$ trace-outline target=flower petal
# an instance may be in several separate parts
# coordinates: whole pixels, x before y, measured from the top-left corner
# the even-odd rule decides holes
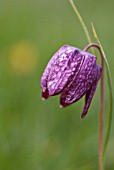
[[[43,93],[45,93],[47,90],[50,96],[59,94],[62,91],[66,85],[68,81],[72,81],[73,77],[77,75],[83,62],[84,58],[85,57],[81,54],[80,53],[80,49],[66,45],[64,46],[58,50],[58,51],[52,58],[48,64],[41,79],[41,85]],[[45,96],[44,94],[43,96]]]
[[[78,78],[76,78],[72,81],[70,86],[66,87],[62,92],[61,98],[60,100],[60,104],[64,107],[65,107],[79,100],[82,96],[86,94],[86,93],[90,88],[95,80],[96,76],[96,58],[90,54],[85,52],[82,52],[82,54],[85,54],[85,59],[83,64],[77,77]]]
[[[50,60],[48,63],[48,64],[45,69],[43,75],[42,75],[40,84],[42,88],[42,97],[45,99],[49,97],[49,93],[47,87],[48,77],[51,70],[53,66],[53,64],[58,57],[60,55],[61,55],[62,52],[66,51],[67,45],[65,45],[59,49],[59,52],[58,50]]]
[[[85,100],[85,104],[83,112],[81,116],[81,118],[84,118],[87,113],[88,109],[90,105],[94,94],[96,90],[97,85],[101,75],[101,70],[102,72],[101,66],[100,68],[97,64],[97,70],[98,72],[97,77],[95,81],[89,90],[87,91]]]
[[[49,97],[49,93],[47,88],[44,92],[42,90],[42,100],[44,100],[48,98]]]
[[[80,55],[80,52],[76,49],[74,50],[69,53],[67,51],[61,55],[55,63],[50,73],[48,80],[48,88],[50,96],[53,95],[59,94],[64,88],[69,81],[73,81],[72,80],[75,74],[76,75],[77,75],[80,69],[80,67],[82,64],[84,57],[85,56]]]

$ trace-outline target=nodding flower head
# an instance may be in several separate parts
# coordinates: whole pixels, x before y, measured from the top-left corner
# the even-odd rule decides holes
[[[91,102],[97,86],[99,80],[101,75],[102,70],[100,66],[96,63],[96,57],[93,55],[87,52],[85,52],[77,48],[67,45],[65,45],[59,49],[54,55],[49,62],[42,76],[41,80],[42,94],[42,98],[46,100],[49,96],[53,96],[61,93],[60,102],[61,107],[65,107],[77,101],[85,95],[85,105],[82,113],[81,118],[85,117]]]

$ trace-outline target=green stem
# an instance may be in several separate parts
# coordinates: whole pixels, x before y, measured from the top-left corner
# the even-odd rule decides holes
[[[101,44],[98,37],[93,24],[92,25],[92,30],[95,37],[101,49],[104,59],[106,67],[106,71],[108,80],[109,94],[110,102],[108,103],[110,103],[109,107],[108,118],[108,122],[107,127],[105,140],[103,154],[103,159],[106,151],[106,150],[109,139],[110,132],[111,126],[112,115],[113,105],[113,94],[112,96],[113,92],[112,94],[112,88],[111,75],[109,65],[105,54]]]
[[[101,92],[100,99],[100,107],[99,122],[99,150],[98,148],[99,152],[99,170],[103,170],[104,169],[103,160],[103,135],[104,121],[103,122],[104,118],[104,59],[103,54],[99,45],[95,43],[90,43],[92,44],[87,45],[84,49],[83,51],[87,51],[89,48],[94,47],[98,49],[100,53],[101,59],[102,74],[101,77],[101,87],[100,94]]]

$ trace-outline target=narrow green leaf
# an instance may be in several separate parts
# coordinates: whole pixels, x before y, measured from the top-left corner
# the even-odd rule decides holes
[[[112,114],[113,104],[112,88],[111,77],[109,65],[105,54],[101,44],[97,35],[94,27],[92,23],[92,29],[94,36],[96,39],[101,49],[104,59],[106,67],[107,76],[108,80],[109,92],[110,102],[108,116],[108,122],[107,127],[105,140],[103,154],[103,158],[105,154],[105,153],[109,138],[110,131],[111,125]],[[73,9],[79,20],[81,24],[83,29],[84,29],[85,34],[89,43],[92,43],[92,41],[88,30],[83,19],[82,18],[76,6],[73,1],[74,0],[69,0],[70,3]],[[95,56],[95,52],[93,48],[92,47],[92,52]]]
[[[106,135],[105,140],[103,153],[103,157],[104,157],[107,145],[109,138],[110,131],[111,125],[112,114],[113,104],[112,88],[111,77],[110,70],[107,59],[101,44],[99,40],[94,27],[92,23],[92,29],[94,36],[96,39],[100,47],[104,57],[106,68],[107,75],[108,81],[109,92],[110,102],[108,116],[108,121]],[[85,23],[82,18],[76,6],[73,1],[74,0],[69,0],[70,3],[72,7],[80,22],[83,28],[86,35],[87,39],[89,43],[92,43],[92,41],[88,30]],[[92,47],[92,52],[95,56],[95,52],[93,48]]]
[[[92,43],[91,37],[85,23],[80,14],[76,6],[73,1],[74,0],[69,0],[70,3],[72,7],[80,22],[82,26],[82,28],[83,28],[86,35],[87,39],[89,43]],[[93,54],[95,55],[95,51],[94,48],[91,48]]]

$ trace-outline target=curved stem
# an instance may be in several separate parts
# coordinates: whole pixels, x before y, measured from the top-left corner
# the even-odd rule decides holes
[[[92,29],[94,36],[96,39],[99,45],[103,55],[106,67],[107,78],[108,80],[109,96],[109,100],[110,98],[109,105],[109,110],[107,120],[108,124],[107,122],[107,125],[105,140],[104,145],[103,156],[103,160],[104,158],[107,146],[109,139],[110,132],[111,128],[112,117],[113,105],[113,93],[112,84],[111,75],[110,68],[108,63],[107,58],[104,51],[100,41],[97,34],[94,26],[93,23],[91,23]]]
[[[100,91],[101,93],[100,100],[100,108],[99,123],[99,170],[103,170],[104,169],[103,166],[103,123],[104,125],[103,120],[104,115],[103,117],[104,109],[104,59],[101,49],[99,45],[95,43],[92,43],[88,45],[83,49],[83,51],[87,51],[89,48],[94,47],[98,49],[100,53],[101,59],[102,74],[101,77],[101,85],[100,89],[101,87]]]

